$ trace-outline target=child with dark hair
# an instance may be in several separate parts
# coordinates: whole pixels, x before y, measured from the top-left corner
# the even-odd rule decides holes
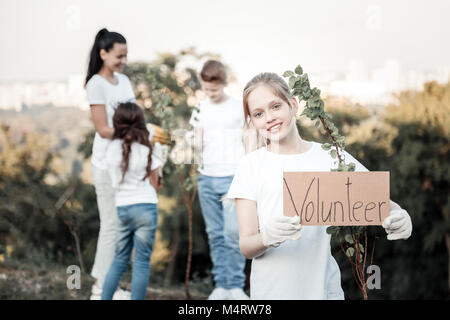
[[[152,152],[152,146],[149,140],[149,134],[142,109],[134,103],[122,103],[117,108],[113,117],[114,132],[112,141],[108,146],[106,152],[106,161],[109,173],[115,193],[115,202],[118,218],[116,232],[115,255],[104,282],[101,300],[108,300],[112,298],[122,275],[127,269],[133,247],[134,251],[131,292],[131,300],[141,300],[145,299],[150,272],[150,258],[153,248],[157,224],[157,192],[162,185],[157,171],[162,165],[161,161]]]

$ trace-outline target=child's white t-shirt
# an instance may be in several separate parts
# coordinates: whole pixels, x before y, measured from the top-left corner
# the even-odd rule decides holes
[[[253,259],[252,264],[250,281],[251,299],[298,299],[302,300],[319,299],[345,299],[341,286],[340,271],[335,259],[331,256],[330,235],[326,233],[326,226],[302,226],[300,240],[287,240],[278,247],[272,247],[268,249],[261,255]],[[283,215],[283,171],[329,171],[336,166],[328,152],[322,149],[320,143],[312,142],[312,147],[304,153],[298,154],[278,154],[270,152],[264,147],[245,155],[240,162],[226,198],[234,199],[239,198],[257,201],[257,212],[260,231],[270,216]],[[353,162],[356,166],[355,171],[369,171],[350,154],[344,151],[346,163]]]
[[[242,130],[244,122],[244,116],[242,102],[230,96],[226,100],[218,104],[213,103],[208,99],[200,103],[198,107],[199,111],[195,110],[192,114],[189,123],[195,128],[203,128],[203,141],[202,164],[198,169],[201,174],[210,176],[219,177],[234,175],[237,165],[240,159],[244,154],[244,147],[242,141]]]
[[[129,158],[129,164],[122,183],[122,171],[121,167],[122,159],[122,140],[116,139],[110,142],[106,151],[106,160],[108,171],[112,182],[112,186],[115,190],[116,206],[123,206],[141,203],[159,203],[155,189],[150,183],[149,179],[142,180],[146,173],[146,169],[148,161],[149,148],[146,146],[133,141]],[[163,165],[161,161],[152,154],[151,171]]]
[[[118,73],[113,73],[119,82],[115,85],[110,82],[100,75],[96,74],[90,79],[86,85],[87,98],[90,105],[105,105],[108,126],[113,127],[112,119],[116,108],[119,103],[130,102],[136,102],[131,83],[126,75]],[[101,137],[96,131],[94,140],[91,161],[92,164],[101,169],[107,170],[105,155],[106,149],[111,140]]]

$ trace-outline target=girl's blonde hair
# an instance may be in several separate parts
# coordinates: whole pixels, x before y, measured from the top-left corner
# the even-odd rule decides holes
[[[243,143],[245,148],[245,152],[248,153],[266,145],[270,144],[270,140],[262,137],[253,126],[250,117],[250,112],[248,102],[248,97],[253,90],[260,85],[265,85],[272,89],[274,94],[283,100],[292,108],[292,98],[289,87],[283,78],[274,73],[269,73],[265,72],[257,75],[250,80],[245,87],[243,93],[243,97],[244,119],[245,119],[244,126]]]

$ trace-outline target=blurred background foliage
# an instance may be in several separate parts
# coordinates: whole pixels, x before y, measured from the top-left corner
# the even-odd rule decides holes
[[[413,234],[407,241],[388,241],[381,226],[369,230],[379,235],[374,261],[381,269],[381,290],[369,290],[369,299],[448,299],[450,284],[450,158],[450,83],[444,84],[429,82],[419,91],[411,90],[398,93],[395,104],[374,111],[341,98],[329,96],[324,99],[326,111],[333,115],[333,121],[347,141],[346,149],[371,171],[391,171],[391,198],[410,213],[413,223]],[[93,137],[92,127],[78,138],[77,149],[81,160],[73,163],[71,173],[62,177],[58,172],[61,165],[61,151],[52,147],[46,134],[31,131],[13,132],[5,120],[0,127],[0,299],[84,299],[88,297],[92,280],[89,275],[95,254],[99,223],[94,188],[82,175],[83,167],[88,167]],[[196,196],[195,165],[187,163],[181,165],[177,158],[184,146],[175,137],[171,144],[171,157],[164,170],[165,180],[159,203],[160,219],[152,262],[150,287],[167,289],[182,286],[185,276],[188,248],[188,201],[191,196],[192,224],[192,250],[191,287],[206,296],[213,286],[207,238],[198,200]],[[216,54],[198,52],[191,48],[177,53],[163,53],[155,61],[130,63],[124,71],[133,83],[138,103],[145,110],[148,121],[161,126],[173,136],[177,129],[190,129],[188,123],[191,112],[202,97],[197,72],[206,58],[219,58]],[[354,282],[350,265],[336,243],[332,240],[332,251],[340,266],[342,274],[342,285],[347,299],[362,299],[361,295]],[[66,267],[74,263],[83,269],[82,290],[73,293],[65,287]],[[327,136],[306,118],[300,118],[297,124],[303,139],[324,142]],[[39,290],[27,278],[41,279]],[[31,289],[18,290],[19,283]],[[17,278],[12,277],[13,271],[22,275]]]

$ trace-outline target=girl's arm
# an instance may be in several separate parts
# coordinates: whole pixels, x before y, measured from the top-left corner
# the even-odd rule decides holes
[[[266,249],[268,248],[264,246],[261,234],[259,233],[258,226],[257,208],[256,201],[245,199],[236,199],[236,208],[238,220],[239,230],[239,241],[240,249],[242,253],[246,258],[251,259],[262,254]]]
[[[154,188],[156,191],[157,192],[161,189],[163,185],[162,174],[162,167],[159,167],[151,171],[150,178],[150,183]]]
[[[91,105],[91,111],[92,121],[93,121],[96,132],[103,138],[112,139],[114,133],[114,129],[108,126],[105,105]]]

